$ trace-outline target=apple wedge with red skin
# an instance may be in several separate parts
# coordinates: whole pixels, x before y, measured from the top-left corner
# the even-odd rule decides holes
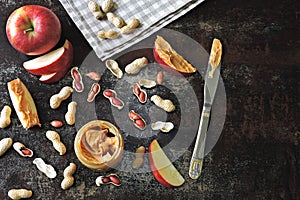
[[[168,67],[168,65],[164,62],[162,58],[161,59],[157,52],[155,47],[153,47],[153,54],[155,59],[157,63],[165,66]]]
[[[170,187],[178,187],[182,185],[185,181],[181,174],[180,174],[166,155],[163,150],[159,144],[157,140],[153,140],[150,145],[148,151],[150,166],[153,175],[156,179],[159,182],[165,186]]]
[[[63,78],[68,71],[68,68],[65,69],[67,70],[64,70],[56,72],[49,74],[45,74],[40,77],[39,80],[44,83],[53,83],[57,82]]]
[[[170,72],[177,72],[178,74],[178,71],[177,71],[166,64],[163,60],[158,54],[155,47],[153,47],[153,54],[155,61],[159,64],[165,69]]]
[[[188,62],[184,57],[177,53],[165,39],[158,35],[153,48],[153,54],[156,61],[158,63],[163,67],[169,71],[172,72],[178,72],[182,74],[183,75],[188,75],[194,73],[197,69]]]
[[[48,53],[23,63],[23,67],[30,73],[36,75],[40,75],[51,74],[56,72],[63,71],[67,68],[69,69],[73,60],[73,47],[70,41],[66,40],[63,46],[59,48]]]
[[[164,61],[158,54],[155,47],[153,47],[153,55],[156,62],[167,71],[172,73],[179,74],[179,73],[184,76],[188,76],[192,73],[182,72],[184,71],[179,71],[171,67],[167,64]]]

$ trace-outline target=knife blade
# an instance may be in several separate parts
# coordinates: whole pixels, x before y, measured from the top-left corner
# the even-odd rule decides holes
[[[196,141],[189,167],[189,176],[193,179],[198,179],[202,171],[204,155],[206,136],[210,118],[210,113],[213,102],[217,88],[220,75],[221,62],[222,50],[222,45],[219,39],[214,39],[212,45],[208,63],[207,71],[205,76],[204,95],[204,102],[200,120]]]

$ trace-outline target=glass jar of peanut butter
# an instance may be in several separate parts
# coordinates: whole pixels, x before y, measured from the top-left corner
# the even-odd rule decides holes
[[[107,121],[101,120],[95,120],[90,122],[89,122],[80,128],[75,138],[74,147],[76,155],[80,162],[88,168],[97,170],[102,171],[106,171],[116,166],[120,161],[122,157],[124,146],[124,142],[121,133],[118,128],[111,123]]]

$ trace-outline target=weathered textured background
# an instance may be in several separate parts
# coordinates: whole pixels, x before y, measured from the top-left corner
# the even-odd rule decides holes
[[[54,118],[63,119],[67,102],[57,111],[51,110],[48,106],[49,97],[63,86],[70,85],[72,79],[68,76],[57,84],[50,85],[40,84],[36,77],[27,73],[20,65],[29,58],[15,51],[8,43],[5,33],[5,24],[8,16],[14,9],[25,4],[40,4],[51,8],[60,17],[64,35],[72,41],[75,51],[74,65],[80,65],[91,49],[58,1],[48,0],[15,1],[9,0],[1,0],[0,39],[0,79],[1,109],[5,103],[11,105],[6,88],[6,82],[18,77],[22,78],[34,96],[38,109],[44,113],[40,115],[43,125],[43,129],[35,128],[25,131],[21,126],[14,111],[12,115],[12,125],[0,131],[0,138],[11,137],[16,141],[21,141],[34,150],[36,157],[47,158],[48,163],[59,163],[56,167],[59,177],[52,181],[38,172],[30,159],[20,158],[11,148],[0,160],[0,199],[8,199],[7,193],[10,188],[31,188],[34,192],[33,199],[199,199],[300,199],[300,147],[299,116],[300,36],[300,2],[296,0],[272,0],[260,1],[256,0],[242,1],[209,0],[167,27],[185,33],[209,50],[213,37],[219,37],[224,43],[224,52],[222,74],[226,89],[227,99],[227,113],[225,125],[220,140],[205,160],[205,167],[201,179],[193,181],[187,177],[188,165],[191,153],[190,148],[175,164],[186,179],[186,183],[178,189],[168,189],[158,183],[150,173],[141,174],[119,173],[124,184],[120,187],[105,186],[99,188],[93,183],[99,173],[87,169],[78,162],[73,151],[71,150],[63,157],[59,157],[44,135],[49,128],[48,122]],[[65,192],[60,189],[62,170],[73,160],[78,166],[75,186]],[[59,130],[68,149],[73,150],[74,127],[65,126]]]

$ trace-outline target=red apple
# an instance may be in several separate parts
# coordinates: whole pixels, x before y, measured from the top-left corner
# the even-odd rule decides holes
[[[20,52],[29,55],[40,55],[45,53],[52,49],[58,42],[61,36],[61,26],[60,22],[58,18],[52,11],[45,7],[37,5],[26,5],[19,8],[12,12],[7,21],[6,26],[6,33],[9,41],[14,48]]]
[[[168,158],[160,146],[157,140],[153,140],[150,145],[149,148],[149,157],[150,167],[153,175],[156,179],[159,182],[164,185],[168,187],[178,187],[182,185],[185,181],[183,177],[181,175]]]
[[[73,60],[73,47],[70,41],[66,40],[63,46],[59,48],[48,53],[23,63],[23,67],[30,73],[36,75],[41,75],[50,74],[61,71],[64,71],[66,68],[69,69]]]

